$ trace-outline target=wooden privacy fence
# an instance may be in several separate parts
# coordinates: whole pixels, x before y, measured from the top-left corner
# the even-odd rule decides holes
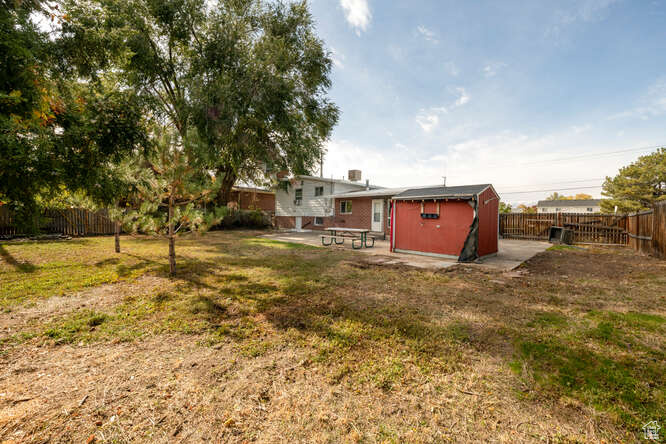
[[[106,210],[101,210],[93,212],[88,210],[72,208],[60,210],[49,209],[44,212],[39,222],[39,228],[41,233],[48,234],[61,234],[73,236],[101,235],[114,234],[114,225],[112,221],[108,219],[108,214]],[[0,207],[0,235],[5,236],[15,236],[25,234],[16,224],[13,214],[5,207]]]
[[[639,252],[653,255],[662,258],[666,258],[666,200],[654,205],[652,210],[633,214],[628,216],[627,230],[629,239],[628,245]]]
[[[652,244],[652,253],[661,258],[666,259],[666,201],[663,201],[653,207],[653,221]]]
[[[627,216],[628,245],[635,250],[644,253],[651,253],[652,247],[652,240],[654,215],[652,210],[637,213]]]
[[[627,220],[625,215],[577,213],[543,213],[539,214],[519,213],[501,213],[500,218],[500,235],[507,238],[538,240],[548,240],[550,227],[555,226],[562,226],[574,230],[574,243],[586,243],[620,245],[627,245],[627,237],[626,226]]]
[[[72,236],[110,235],[115,233],[114,223],[109,219],[107,210],[92,211],[76,208],[59,210],[51,209],[45,210],[39,222],[39,231],[43,234],[62,234]],[[255,210],[237,210],[230,213],[218,224],[218,228],[241,227],[265,227],[271,225],[271,214],[265,211]],[[0,236],[7,237],[19,236],[27,234],[17,223],[13,215],[7,207],[0,206]]]
[[[574,243],[584,243],[618,245],[627,245],[639,252],[666,258],[666,201],[654,205],[653,210],[627,215],[577,213],[552,213],[538,214],[516,213],[500,213],[500,235],[506,238],[541,240],[548,240],[550,226],[562,226],[574,230]]]

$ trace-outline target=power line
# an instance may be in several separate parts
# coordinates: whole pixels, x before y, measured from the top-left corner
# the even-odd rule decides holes
[[[661,144],[657,145],[649,146],[644,147],[602,152],[584,154],[582,155],[558,158],[524,162],[515,162],[500,164],[487,165],[487,166],[530,165],[535,165],[571,161],[593,158],[605,157],[620,154],[632,152],[651,150],[666,146],[666,144]]]
[[[524,164],[533,164],[543,162],[557,162],[562,161],[584,159],[592,157],[594,158],[598,157],[602,157],[625,153],[655,149],[665,145],[656,145],[654,146],[650,146],[638,148],[628,149],[613,151],[597,153],[593,153],[576,156],[573,156],[556,159],[523,163]]]
[[[590,186],[570,188],[543,189],[539,190],[526,191],[508,192],[498,192],[502,195],[507,194],[526,194],[530,193],[551,192],[555,192],[573,190],[588,189],[603,188],[600,184],[599,186]]]
[[[531,184],[537,186],[544,186],[555,185],[568,184],[585,182],[605,180],[605,176],[601,178],[586,179],[558,182],[547,183],[543,183]],[[512,188],[523,187],[526,185],[524,184],[520,185],[497,185],[496,188]]]

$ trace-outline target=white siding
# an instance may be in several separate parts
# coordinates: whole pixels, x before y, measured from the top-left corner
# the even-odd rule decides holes
[[[589,213],[599,213],[601,210],[600,206],[584,207],[577,206],[573,207],[568,207],[564,204],[560,207],[539,207],[538,210],[539,213]],[[588,208],[592,208],[592,211],[588,211]]]
[[[327,197],[315,196],[315,187],[319,186],[323,186],[325,196],[330,194],[351,191],[356,191],[366,188],[361,184],[357,185],[328,181],[325,179],[320,180],[308,179],[298,179],[294,185],[290,183],[286,192],[283,188],[276,191],[276,216],[314,216],[325,217],[334,215],[333,200]],[[299,188],[303,189],[303,196],[301,205],[294,205],[295,195],[295,190]]]

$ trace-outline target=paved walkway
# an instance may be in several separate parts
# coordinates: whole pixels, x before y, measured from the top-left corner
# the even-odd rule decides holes
[[[547,242],[500,239],[499,244],[499,250],[498,255],[475,262],[474,265],[483,266],[506,271],[512,270],[528,259],[545,250],[551,245]],[[437,258],[412,254],[394,253],[389,252],[389,240],[376,239],[375,248],[364,248],[356,251],[373,256],[371,262],[383,264],[402,264],[422,268],[432,268],[436,269],[449,267],[459,263],[454,260]],[[347,239],[344,245],[323,247],[320,238],[321,232],[311,231],[296,232],[290,231],[281,231],[260,236],[267,238],[288,242],[300,243],[324,248],[351,249],[351,242]]]

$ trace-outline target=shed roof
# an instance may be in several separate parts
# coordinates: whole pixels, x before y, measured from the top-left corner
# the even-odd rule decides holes
[[[600,206],[601,199],[582,199],[578,200],[544,200],[538,201],[537,206],[540,207],[591,207]]]
[[[394,196],[394,199],[402,200],[417,199],[449,198],[468,199],[477,195],[489,187],[491,187],[491,184],[478,184],[476,185],[452,186],[440,186],[424,188],[413,188],[405,190],[405,191]]]

